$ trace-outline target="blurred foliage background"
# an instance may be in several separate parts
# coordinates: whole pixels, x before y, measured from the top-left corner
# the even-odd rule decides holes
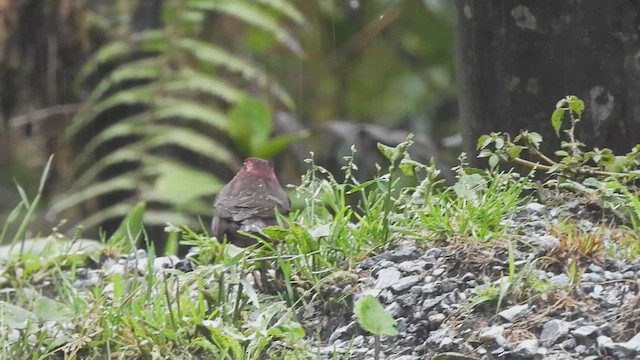
[[[144,222],[159,230],[149,236],[162,237],[162,226],[167,222],[196,225],[210,221],[212,197],[234,173],[246,155],[273,158],[282,183],[297,183],[305,165],[303,161],[313,150],[317,163],[337,170],[354,143],[363,178],[374,176],[378,141],[395,146],[410,132],[417,133],[413,156],[426,163],[431,158],[446,169],[459,149],[453,67],[451,10],[446,0],[317,0],[117,0],[109,2],[94,0],[0,0],[0,218],[5,218],[20,200],[15,182],[32,194],[49,154],[56,154],[36,231],[47,233],[56,225],[60,231],[72,233],[79,224],[95,235],[99,227],[109,233],[140,200],[148,204]]]

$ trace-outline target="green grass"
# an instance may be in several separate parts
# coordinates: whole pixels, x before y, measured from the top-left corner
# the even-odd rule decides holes
[[[410,159],[406,150],[411,143],[410,139],[396,148],[380,147],[390,163],[380,167],[377,177],[364,182],[356,179],[355,152],[347,158],[339,179],[309,159],[309,168],[294,193],[304,206],[287,217],[279,217],[284,227],[270,227],[263,232],[274,241],[239,252],[208,237],[206,231],[171,225],[167,227],[176,241],[201,248],[193,260],[200,266],[191,273],[168,271],[162,275],[154,274],[149,261],[144,276],[133,272],[109,275],[93,288],[81,291],[72,286],[87,261],[113,254],[135,253],[135,245],[146,236],[141,225],[145,204],[135,207],[119,229],[101,248],[90,254],[21,251],[0,268],[0,286],[16,289],[4,292],[0,301],[0,352],[7,358],[34,359],[63,358],[101,359],[105,358],[134,359],[172,358],[179,359],[316,359],[320,356],[312,350],[313,335],[305,332],[297,316],[305,304],[317,298],[321,287],[329,282],[342,282],[357,285],[357,277],[349,272],[358,262],[393,245],[400,240],[411,239],[427,249],[434,241],[492,243],[508,238],[508,220],[531,200],[525,192],[532,187],[532,179],[509,172],[469,170],[461,157],[461,165],[455,168],[456,182],[450,186],[438,179],[438,171],[433,165],[417,164]],[[478,288],[473,304],[495,302],[500,306],[507,299],[516,300],[533,296],[546,298],[558,290],[535,276],[539,263],[516,267],[511,254],[509,269],[502,282]],[[24,235],[40,195],[31,200],[20,190],[23,201],[5,223],[0,237],[5,238],[8,227],[18,225],[18,231],[10,241],[15,247],[25,243]],[[618,190],[627,210],[635,227],[639,206],[634,192]],[[276,278],[255,290],[248,275],[274,273]],[[350,301],[348,293],[335,301]],[[148,260],[152,260],[155,253],[151,247]]]

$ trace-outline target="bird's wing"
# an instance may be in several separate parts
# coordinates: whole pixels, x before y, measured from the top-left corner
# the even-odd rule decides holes
[[[272,191],[275,195],[271,195],[263,191],[258,192],[252,190],[239,192],[237,191],[221,191],[214,205],[217,216],[234,221],[242,221],[251,217],[274,218],[274,209],[278,208],[278,211],[285,214],[290,211],[290,202],[285,191],[279,188]]]
[[[226,201],[221,201],[216,208],[218,216],[236,221],[241,221],[253,217],[270,218],[274,218],[274,208],[283,213],[287,213],[290,209],[288,201],[284,205],[277,197],[266,195],[260,195],[258,196],[251,196],[233,197]]]

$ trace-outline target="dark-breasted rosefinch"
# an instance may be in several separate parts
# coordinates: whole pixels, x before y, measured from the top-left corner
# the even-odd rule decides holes
[[[246,247],[256,243],[252,238],[238,234],[238,230],[257,235],[264,227],[277,224],[275,213],[276,208],[281,214],[288,214],[290,210],[290,201],[287,194],[278,182],[272,166],[267,160],[256,158],[248,158],[238,173],[219,193],[213,205],[215,213],[211,226],[212,234],[221,242],[226,235],[228,242],[240,247]]]

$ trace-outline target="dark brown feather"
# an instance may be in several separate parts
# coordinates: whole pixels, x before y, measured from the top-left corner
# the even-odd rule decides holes
[[[260,230],[267,226],[276,225],[275,208],[282,214],[288,214],[291,207],[289,197],[279,183],[271,166],[268,161],[257,158],[248,158],[234,179],[224,186],[214,202],[215,215],[211,224],[212,235],[221,241],[226,236],[228,241],[236,246],[245,247],[252,245],[255,241],[236,232],[243,231],[254,234],[259,234]]]

